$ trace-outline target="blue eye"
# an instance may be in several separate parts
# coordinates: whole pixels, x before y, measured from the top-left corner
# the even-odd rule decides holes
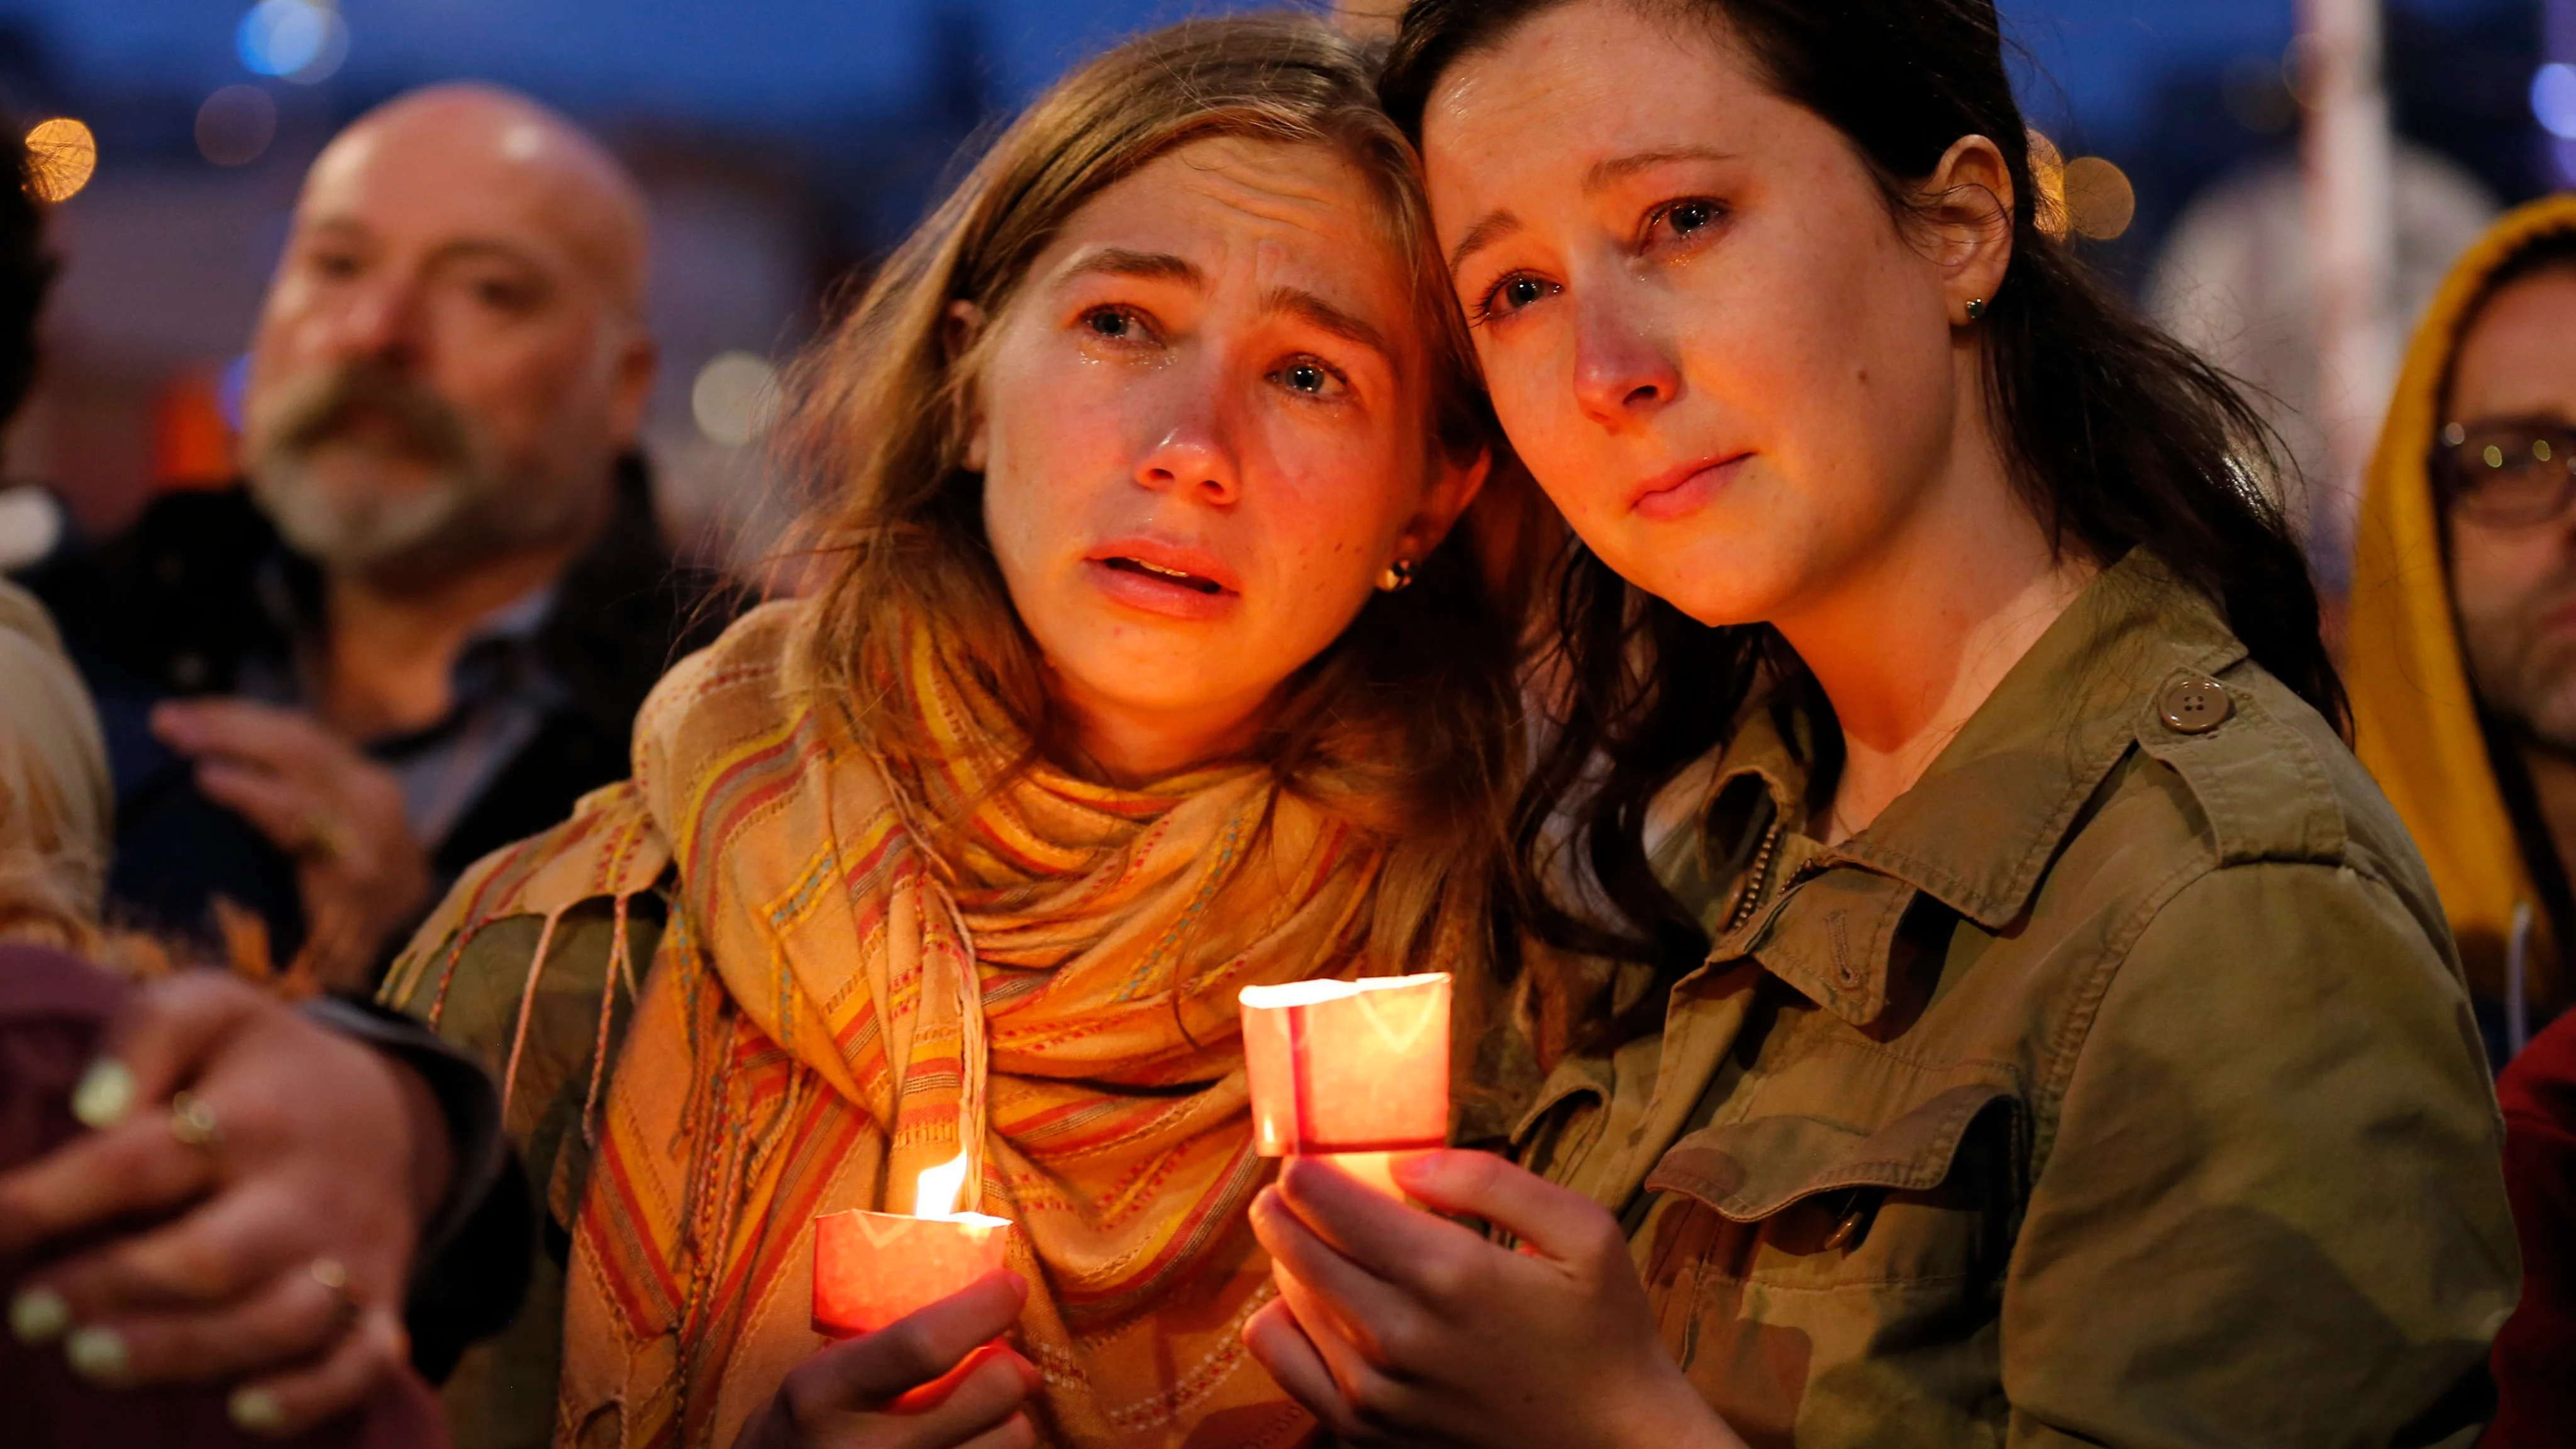
[[[1270,375],[1270,379],[1292,392],[1311,397],[1323,397],[1341,390],[1347,385],[1343,376],[1329,365],[1316,358],[1304,357],[1288,361]]]

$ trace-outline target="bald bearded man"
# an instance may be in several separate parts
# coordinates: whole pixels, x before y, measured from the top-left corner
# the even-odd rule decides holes
[[[226,900],[264,922],[275,960],[302,950],[327,984],[359,988],[444,882],[486,851],[559,820],[581,792],[625,775],[631,716],[667,662],[720,628],[729,610],[706,606],[711,579],[680,574],[655,524],[636,438],[656,363],[641,311],[647,229],[639,192],[618,164],[578,128],[528,99],[481,85],[447,85],[409,93],[360,118],[325,148],[309,172],[253,344],[244,409],[244,486],[161,497],[123,538],[50,563],[34,576],[101,703],[120,803],[111,908],[166,930],[217,938]]]

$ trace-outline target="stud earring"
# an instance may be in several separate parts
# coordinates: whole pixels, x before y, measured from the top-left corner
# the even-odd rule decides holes
[[[1415,566],[1412,561],[1400,558],[1392,562],[1383,570],[1376,583],[1377,590],[1388,593],[1399,592],[1410,586],[1414,580]]]
[[[1966,317],[1968,322],[1973,323],[1981,321],[1987,310],[1987,301],[1982,298],[1973,298],[1966,303]]]

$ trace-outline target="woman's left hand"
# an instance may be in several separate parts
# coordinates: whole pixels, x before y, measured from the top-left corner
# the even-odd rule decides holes
[[[1740,1449],[1741,1442],[1693,1388],[1663,1345],[1619,1224],[1595,1203],[1488,1153],[1443,1150],[1397,1159],[1395,1179],[1414,1198],[1438,1210],[1483,1218],[1524,1243],[1515,1253],[1457,1224],[1405,1207],[1320,1161],[1293,1158],[1251,1209],[1255,1232],[1272,1255],[1282,1296],[1247,1322],[1244,1341],[1278,1383],[1349,1443],[1478,1446],[1655,1446],[1659,1449]]]

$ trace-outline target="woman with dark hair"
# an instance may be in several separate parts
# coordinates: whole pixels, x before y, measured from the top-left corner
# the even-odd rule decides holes
[[[1381,89],[1422,150],[1437,236],[1509,440],[1582,537],[1560,597],[1562,722],[1518,815],[1522,897],[1540,936],[1520,979],[1549,1080],[1503,1158],[1450,1151],[1401,1161],[1397,1179],[1430,1207],[1487,1220],[1517,1252],[1296,1161],[1253,1210],[1284,1290],[1246,1334],[1279,1381],[1349,1441],[1470,1444],[2466,1444],[2486,1411],[2480,1358],[2515,1291],[2495,1113],[2450,936],[2413,845],[2342,739],[2344,695],[2317,635],[2318,600],[2274,502],[2262,429],[2226,381],[2116,304],[2049,227],[1989,0],[1416,0]]]

